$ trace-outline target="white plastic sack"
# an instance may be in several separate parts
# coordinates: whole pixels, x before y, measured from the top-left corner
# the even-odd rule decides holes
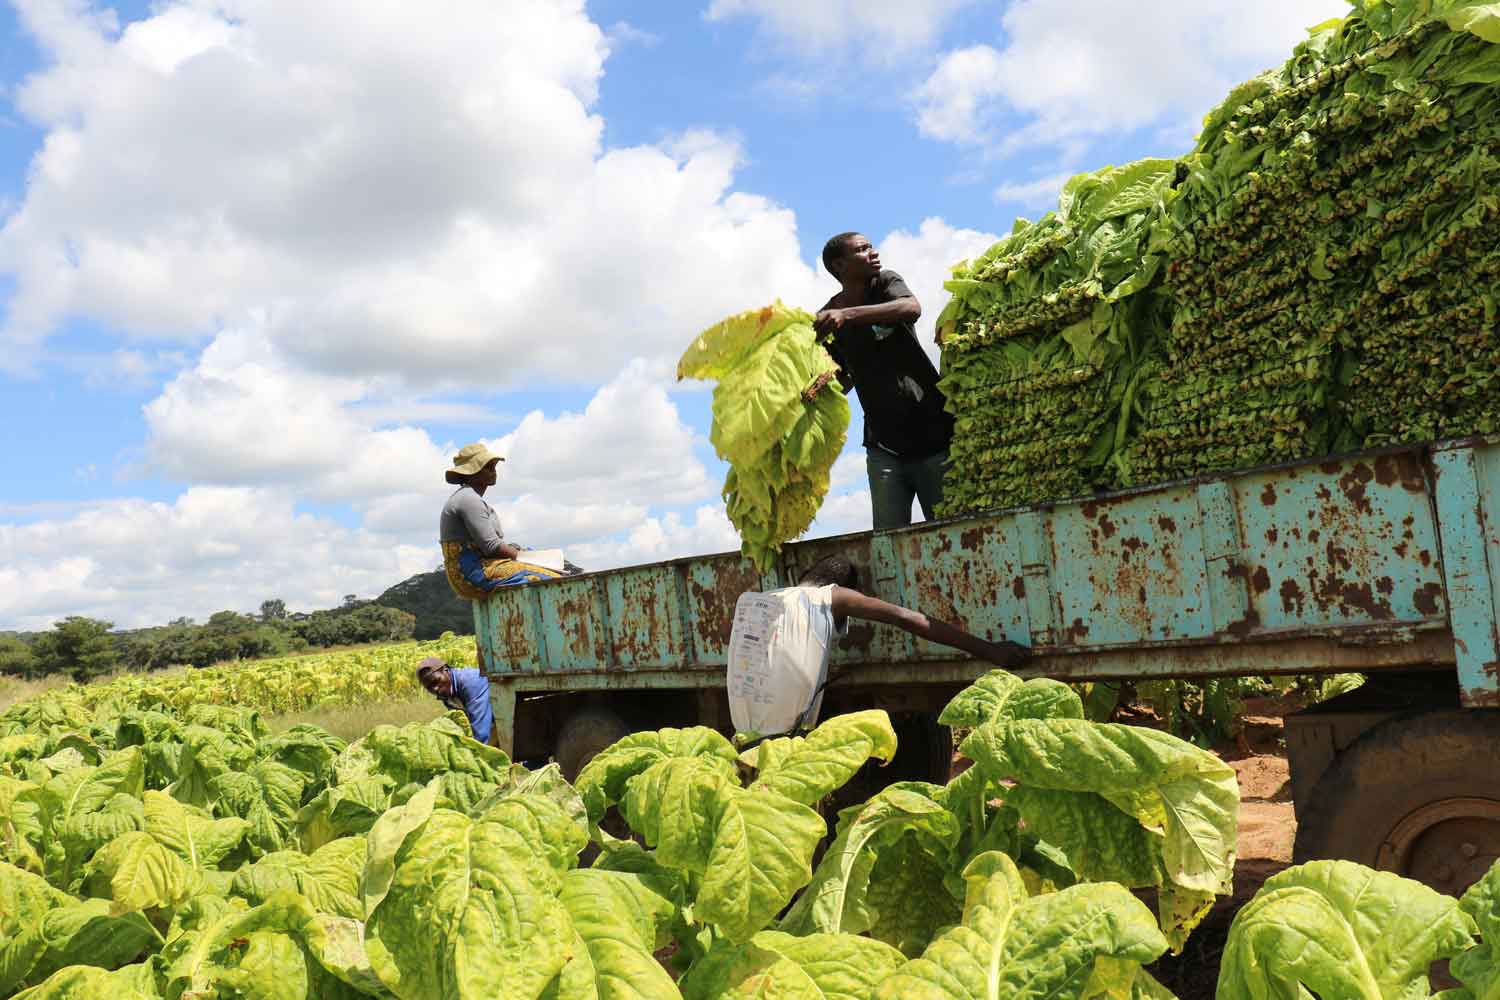
[[[814,725],[820,707],[833,635],[832,586],[816,587],[795,587],[763,593],[747,592],[737,600],[728,652],[727,683],[731,715],[736,732],[775,735]]]

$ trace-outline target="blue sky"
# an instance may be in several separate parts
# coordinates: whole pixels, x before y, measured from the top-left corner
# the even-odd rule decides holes
[[[0,628],[38,628],[74,612],[135,626],[284,598],[293,609],[333,605],[347,592],[369,596],[438,561],[433,535],[447,455],[479,437],[510,455],[495,497],[509,535],[599,567],[735,547],[716,492],[724,471],[707,444],[708,388],[673,382],[675,355],[706,324],[777,297],[813,309],[834,289],[815,258],[827,234],[863,229],[922,297],[931,328],[948,265],[985,247],[1019,215],[1040,215],[1069,173],[1190,148],[1196,121],[1237,81],[1283,59],[1306,26],[1345,11],[1344,0],[1166,0],[1134,6],[1095,0],[676,0],[648,5],[617,0],[446,0],[423,5],[346,0],[205,0],[105,6],[82,0],[22,0],[0,8],[0,298],[0,455]],[[869,527],[862,454],[849,444],[815,533]]]

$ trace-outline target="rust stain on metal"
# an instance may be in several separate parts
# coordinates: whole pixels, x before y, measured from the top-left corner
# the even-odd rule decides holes
[[[1376,581],[1376,590],[1383,595],[1388,597],[1393,593],[1394,587],[1394,582],[1390,576],[1385,576]]]
[[[1320,471],[1326,475],[1334,475],[1340,472],[1343,468],[1340,462],[1334,461],[1330,461],[1319,464]]]
[[[1473,688],[1464,693],[1463,702],[1466,706],[1477,708],[1500,708],[1500,692],[1484,688]]]
[[[1177,530],[1177,525],[1175,519],[1166,515],[1160,515],[1157,519],[1157,524],[1165,534],[1175,534]]]
[[[1256,593],[1264,593],[1270,590],[1270,580],[1268,570],[1263,566],[1258,566],[1250,578],[1250,582]]]
[[[730,567],[719,567],[713,572],[712,586],[705,586],[689,578],[690,598],[693,606],[695,631],[702,650],[726,649],[732,631],[734,610],[741,594],[758,589],[760,580],[753,569],[745,568],[744,563]]]
[[[981,547],[985,533],[981,527],[973,527],[963,531],[960,536],[960,547],[967,551],[976,551]]]
[[[1274,484],[1267,481],[1260,495],[1260,501],[1265,506],[1270,507],[1276,505],[1277,495]]]
[[[1369,584],[1346,582],[1331,575],[1316,586],[1315,598],[1322,607],[1327,607],[1335,603],[1361,611],[1377,621],[1392,620],[1395,616],[1388,602],[1376,598]]]
[[[1141,539],[1137,537],[1122,539],[1121,545],[1126,555],[1127,561],[1130,554],[1138,552],[1146,547],[1146,543]]]
[[[1428,550],[1422,550],[1417,557],[1424,567],[1430,566],[1432,562],[1432,556]]]
[[[1283,609],[1286,613],[1301,616],[1304,608],[1304,596],[1300,587],[1294,580],[1288,579],[1282,582],[1280,589],[1280,595]]]
[[[502,646],[504,656],[511,661],[530,660],[533,655],[528,616],[522,606],[518,587],[516,595],[506,595],[494,604],[496,616],[496,638]],[[510,669],[516,669],[513,662]]]
[[[844,651],[855,650],[861,652],[867,652],[872,644],[875,632],[873,625],[863,622],[851,620],[846,635],[839,640],[839,648]]]
[[[961,628],[967,628],[967,622],[960,614],[946,589],[930,576],[924,574],[918,581],[918,591],[919,609],[926,614],[957,625]]]
[[[558,615],[567,639],[569,653],[576,662],[591,662],[595,656],[592,631],[593,613],[591,594],[582,594],[558,601]]]
[[[1436,582],[1430,582],[1413,592],[1413,604],[1420,613],[1429,616],[1436,616],[1439,612],[1438,598],[1442,595],[1442,586]]]
[[[1018,599],[1025,599],[1025,588],[1024,577],[1018,575],[1013,578],[1012,587],[1012,594]]]
[[[1224,633],[1237,638],[1245,638],[1260,626],[1261,622],[1258,612],[1251,608],[1244,619],[1228,624]]]
[[[1065,633],[1065,636],[1068,640],[1076,643],[1086,638],[1089,632],[1089,627],[1085,624],[1081,618],[1075,618],[1072,624]]]
[[[1374,480],[1375,475],[1371,468],[1363,462],[1358,462],[1339,479],[1339,487],[1352,504],[1357,512],[1367,514],[1373,513],[1373,508],[1366,494],[1367,485]]]
[[[653,576],[649,574],[623,580],[621,584],[621,615],[619,620],[627,626],[612,631],[612,662],[638,664],[653,662],[663,651],[656,645],[660,641],[664,647],[669,637],[665,624],[661,619]]]
[[[1268,545],[1275,545],[1279,539],[1279,533],[1277,529],[1273,527],[1267,530],[1265,535]]]
[[[1113,537],[1117,530],[1116,525],[1109,518],[1107,514],[1101,514],[1098,520],[1099,526],[1104,538],[1107,539]]]
[[[1082,515],[1087,519],[1092,520],[1096,519],[1099,513],[1099,503],[1092,501],[1083,504],[1081,511]]]

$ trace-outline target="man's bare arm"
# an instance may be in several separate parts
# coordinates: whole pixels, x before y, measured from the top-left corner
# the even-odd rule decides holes
[[[915,296],[904,296],[885,302],[840,308],[825,308],[816,315],[814,326],[819,333],[831,332],[849,323],[860,323],[865,324],[914,322],[921,317],[921,307]]]
[[[832,593],[832,609],[835,616],[847,616],[893,625],[921,638],[959,649],[979,659],[1005,667],[1020,665],[1031,656],[1027,647],[1008,641],[998,644],[981,639],[953,625],[912,610],[892,604],[848,588],[835,586]]]

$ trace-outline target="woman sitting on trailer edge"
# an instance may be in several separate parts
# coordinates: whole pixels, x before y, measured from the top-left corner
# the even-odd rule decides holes
[[[523,547],[505,542],[498,515],[483,498],[485,491],[497,482],[497,464],[505,459],[493,453],[481,442],[467,444],[454,456],[453,465],[445,474],[446,481],[459,487],[448,499],[442,510],[440,521],[440,539],[446,576],[451,588],[460,597],[478,601],[497,588],[559,577],[566,574],[546,567],[525,562],[522,557]],[[577,567],[567,566],[567,573],[581,572]]]

